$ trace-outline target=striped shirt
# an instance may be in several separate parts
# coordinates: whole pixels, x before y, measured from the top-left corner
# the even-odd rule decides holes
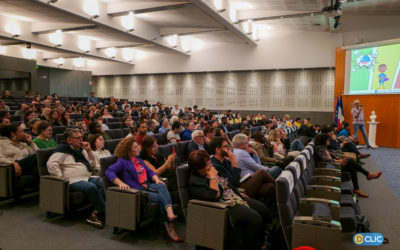
[[[356,117],[359,110],[360,109],[358,109],[354,107],[355,108],[352,108],[351,112],[353,119],[353,124],[364,124],[364,112],[362,109],[360,112],[358,116],[359,117]]]

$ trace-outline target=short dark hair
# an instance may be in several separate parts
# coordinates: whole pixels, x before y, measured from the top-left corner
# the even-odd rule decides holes
[[[326,142],[331,138],[326,134],[322,133],[323,134],[319,134],[315,137],[314,142],[314,146],[326,146]]]
[[[37,133],[40,134],[47,129],[47,128],[52,126],[49,122],[45,121],[44,121],[40,123],[37,128]]]
[[[156,142],[156,139],[154,137],[150,136],[144,136],[143,140],[142,141],[142,152],[144,152],[149,148],[153,146],[154,142]]]
[[[207,163],[210,159],[210,156],[206,151],[202,150],[197,150],[190,153],[188,159],[188,164],[189,168],[193,173],[197,173],[197,171],[206,167]]]
[[[103,116],[103,114],[101,113],[95,113],[93,117],[93,120],[96,120]]]
[[[204,133],[205,134],[210,133],[214,133],[215,131],[216,130],[212,127],[210,126],[206,126],[208,127],[205,127],[203,131]]]
[[[180,123],[177,121],[176,121],[172,124],[171,128],[172,130],[180,128]]]
[[[11,124],[9,125],[0,127],[0,131],[2,136],[9,138],[11,138],[11,133],[16,133],[17,130],[19,126],[18,124]]]
[[[95,134],[97,133],[96,126],[97,128],[100,124],[97,122],[93,122],[91,123],[90,123],[88,127],[90,135],[91,134]]]
[[[146,124],[146,122],[144,121],[139,121],[137,124],[137,126],[139,129],[142,124]]]
[[[256,142],[265,143],[265,136],[261,133],[263,132],[258,131],[253,134],[253,138]]]
[[[333,131],[332,127],[328,126],[326,126],[322,128],[321,131],[321,132],[326,134]]]
[[[216,148],[221,148],[224,141],[228,142],[227,141],[226,138],[221,136],[216,136],[218,137],[214,137],[210,142],[208,146],[209,146],[210,150],[211,153],[214,154],[216,153]]]

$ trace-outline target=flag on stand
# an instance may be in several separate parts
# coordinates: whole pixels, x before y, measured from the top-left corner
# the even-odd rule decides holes
[[[344,119],[343,105],[342,96],[338,96],[336,102],[335,115],[334,120],[334,124],[338,127],[336,128],[340,128],[342,123],[343,123]]]
[[[339,103],[340,102],[338,115],[338,119],[340,124],[343,124],[344,120],[344,113],[343,104],[342,95],[340,95],[340,99]]]

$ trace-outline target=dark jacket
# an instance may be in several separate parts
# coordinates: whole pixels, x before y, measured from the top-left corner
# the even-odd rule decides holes
[[[190,140],[192,139],[191,135],[193,131],[190,130],[186,128],[186,129],[183,130],[180,134],[181,140],[184,141]]]
[[[231,162],[225,159],[221,162],[216,158],[215,157],[211,157],[211,162],[212,164],[218,172],[218,175],[227,179],[228,179],[230,185],[234,186],[235,187],[239,187],[240,185],[240,178],[241,170],[240,168],[236,168],[232,166]]]
[[[193,140],[191,141],[190,142],[187,149],[187,154],[189,154],[194,151],[199,150],[199,148],[198,144],[196,144]],[[205,151],[207,151],[210,155],[210,150],[207,144],[204,144],[203,146]]]

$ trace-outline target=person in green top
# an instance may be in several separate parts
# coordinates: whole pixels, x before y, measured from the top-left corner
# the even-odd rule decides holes
[[[52,131],[52,126],[49,122],[45,121],[44,121],[40,123],[37,128],[38,135],[33,141],[38,147],[39,149],[54,148],[57,146],[56,141],[52,138],[52,134],[53,130]]]

